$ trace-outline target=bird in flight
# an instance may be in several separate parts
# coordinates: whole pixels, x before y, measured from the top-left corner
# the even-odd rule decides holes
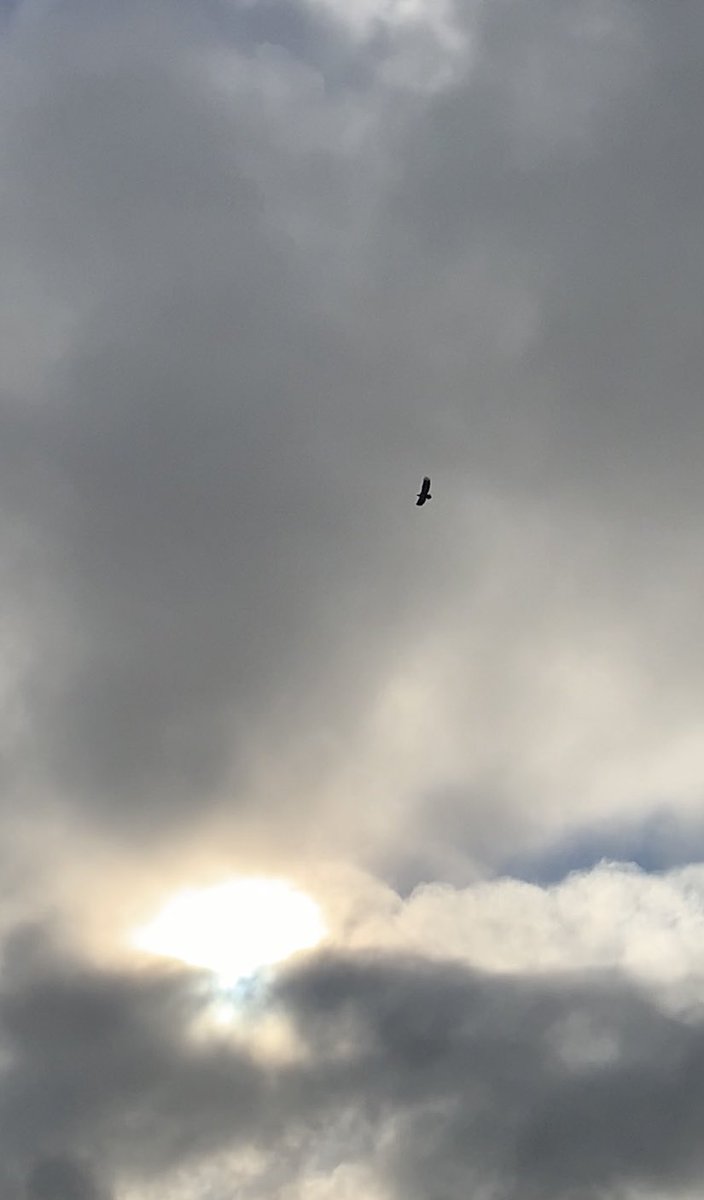
[[[428,500],[432,499],[430,491],[430,477],[424,476],[422,483],[421,490],[418,494],[418,497],[416,502],[417,506],[421,506]]]

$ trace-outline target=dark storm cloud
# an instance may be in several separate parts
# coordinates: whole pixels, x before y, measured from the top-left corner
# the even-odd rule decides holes
[[[480,974],[418,959],[387,957],[312,960],[278,983],[272,1002],[292,1019],[307,1048],[304,1059],[279,1066],[218,1039],[194,1038],[190,1024],[208,998],[201,979],[186,975],[135,977],[65,963],[37,971],[15,957],[0,991],[0,1028],[4,1058],[0,1129],[4,1164],[17,1175],[28,1174],[31,1200],[39,1200],[51,1179],[73,1200],[102,1195],[97,1187],[146,1179],[168,1186],[169,1173],[239,1151],[267,1149],[263,1176],[247,1178],[252,1195],[267,1194],[266,1171],[278,1162],[279,1185],[358,1160],[395,1195],[457,1197],[486,1186],[498,1197],[610,1196],[627,1186],[675,1190],[697,1180],[703,1165],[700,1136],[704,1043],[700,1023],[666,1015],[633,986],[615,977],[515,978]]]

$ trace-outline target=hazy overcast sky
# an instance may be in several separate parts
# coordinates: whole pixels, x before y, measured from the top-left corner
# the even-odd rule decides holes
[[[0,7],[0,703],[0,1200],[695,1200],[704,1170],[704,402],[704,5],[698,0],[1,0]],[[225,992],[211,973],[134,950],[134,932],[177,894],[249,875],[286,880],[318,902],[328,934],[323,944]],[[247,920],[222,913],[230,946],[263,928],[255,904]],[[432,504],[414,506],[422,475],[432,475]]]

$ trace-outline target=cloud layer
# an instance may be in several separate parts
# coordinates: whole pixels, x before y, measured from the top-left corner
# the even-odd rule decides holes
[[[23,1],[0,5],[0,337],[1,767],[0,1184],[8,1200],[300,1200],[675,1196],[700,1176],[701,906],[702,479],[701,328],[702,15],[700,5],[566,0],[490,4],[308,0]],[[285,876],[317,895],[330,925],[326,950],[271,976],[226,1030],[212,1026],[213,980],[191,972],[135,965],[128,931],[177,889],[248,872]],[[414,492],[423,473],[433,476],[433,504],[417,511]]]
[[[366,1172],[385,1196],[459,1195],[468,1186],[488,1195],[596,1196],[622,1194],[624,1187],[673,1188],[695,1184],[700,1170],[702,1021],[667,1014],[636,986],[612,975],[497,976],[390,952],[383,956],[320,957],[282,977],[269,1001],[291,1022],[301,1047],[294,1059],[271,1063],[243,1044],[196,1038],[192,1024],[205,995],[189,976],[125,976],[97,973],[75,964],[38,972],[14,965],[20,979],[6,981],[0,1000],[0,1024],[7,1055],[2,1103],[4,1160],[10,1186],[13,1167],[47,1145],[30,1170],[30,1196],[44,1196],[50,1178],[61,1199],[96,1195],[116,1181],[126,1195],[140,1178],[148,1196],[150,1178],[174,1189],[190,1170],[190,1195],[308,1194],[350,1171]],[[223,1181],[198,1191],[198,1178],[218,1179]],[[73,1146],[71,1159],[57,1148]]]

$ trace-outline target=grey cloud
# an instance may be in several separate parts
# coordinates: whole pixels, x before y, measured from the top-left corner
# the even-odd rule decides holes
[[[317,773],[355,753],[357,729],[392,670],[445,624],[457,657],[445,691],[450,718],[471,733],[484,715],[491,754],[457,783],[455,765],[390,827],[382,852],[415,876],[442,874],[452,853],[495,857],[497,843],[521,839],[542,811],[531,756],[536,740],[549,760],[566,683],[547,691],[538,732],[540,663],[528,653],[584,639],[587,658],[599,649],[603,629],[624,630],[657,699],[651,724],[667,738],[699,694],[700,550],[685,540],[701,509],[700,260],[701,85],[698,6],[615,5],[611,34],[598,33],[599,5],[550,5],[457,7],[477,39],[475,60],[443,94],[421,99],[378,82],[379,43],[352,50],[342,29],[306,10],[256,6],[238,11],[225,68],[207,33],[165,5],[130,10],[129,25],[107,7],[61,6],[49,24],[3,45],[3,241],[12,273],[2,311],[29,295],[34,346],[6,389],[1,455],[6,621],[26,645],[29,664],[18,686],[25,719],[15,757],[6,763],[8,825],[29,782],[150,843],[217,804],[246,811],[250,770],[280,757],[285,778],[260,817],[274,843],[287,805],[304,825]],[[126,980],[67,969],[5,985],[0,1014],[9,1055],[1,1106],[7,1161],[41,1187],[90,1187],[62,1155],[114,1156],[147,1175],[233,1145],[278,1146],[295,1127],[299,1169],[322,1152],[307,1141],[306,1123],[344,1128],[345,1113],[356,1113],[355,1144],[403,1195],[454,1197],[476,1182],[507,1196],[605,1194],[623,1184],[675,1186],[699,1173],[701,1030],[664,1016],[622,983],[486,980],[437,967],[329,963],[288,982],[281,999],[308,1041],[312,1062],[271,1076],[246,1054],[184,1050],[183,1030],[198,1000],[183,980]],[[467,525],[464,508],[479,492],[501,498],[509,525],[522,531],[527,505],[541,506],[553,536],[507,564],[513,542]],[[567,1066],[554,1047],[576,1011],[588,1051],[606,1030],[619,1052],[591,1066]],[[422,526],[411,504],[417,476],[430,470],[437,496]],[[294,784],[284,768],[292,745],[308,762]],[[565,792],[584,765],[576,753],[555,787]],[[365,825],[365,795],[347,820]],[[568,798],[552,809],[569,825]]]
[[[165,59],[162,42],[118,27],[110,50],[90,20],[99,67],[72,49],[70,36],[39,55],[43,95],[24,95],[7,136],[19,225],[33,272],[51,272],[66,304],[89,305],[47,385],[40,410],[9,404],[4,506],[30,528],[51,611],[38,612],[31,634],[36,667],[24,685],[25,706],[50,785],[138,821],[171,804],[176,812],[227,787],[232,761],[254,753],[263,712],[272,723],[266,741],[284,737],[294,708],[307,709],[305,693],[315,694],[322,661],[343,663],[350,695],[370,581],[385,552],[374,507],[378,486],[366,488],[344,431],[345,411],[364,370],[315,297],[320,266],[311,266],[266,218],[266,196],[246,168],[256,134],[246,94],[241,115],[201,79],[194,84],[189,42],[172,34],[172,59]],[[401,584],[386,578],[375,589],[395,597]]]
[[[6,982],[0,1002],[1,1037],[8,1053],[1,1107],[5,1161],[18,1166],[31,1159],[37,1147],[45,1146],[52,1161],[56,1145],[103,1162],[107,1173],[117,1170],[128,1175],[166,1171],[226,1144],[264,1136],[266,1077],[244,1054],[215,1047],[200,1050],[188,1048],[188,1024],[203,1005],[203,991],[192,978],[124,977],[93,972],[66,962],[15,985]]]
[[[704,1098],[699,1082],[703,1049],[701,1026],[672,1018],[654,1008],[645,995],[615,978],[512,979],[485,977],[433,965],[379,959],[375,962],[325,962],[289,984],[287,994],[311,1046],[335,1059],[336,1047],[351,1040],[356,1049],[353,1060],[371,1118],[381,1130],[377,1163],[399,1195],[455,1197],[475,1188],[497,1196],[610,1196],[628,1187],[665,1189],[666,1195],[697,1180],[702,1164],[697,1130]]]
[[[196,975],[140,976],[95,971],[75,963],[6,976],[0,996],[0,1030],[5,1061],[1,1116],[3,1162],[14,1170],[31,1172],[34,1200],[52,1177],[80,1196],[93,1196],[89,1162],[96,1165],[95,1188],[145,1182],[167,1194],[174,1171],[197,1179],[201,1163],[217,1163],[219,1155],[265,1150],[261,1164],[241,1177],[244,1194],[257,1195],[359,1161],[395,1195],[460,1197],[473,1188],[488,1188],[495,1196],[608,1197],[627,1187],[658,1188],[666,1195],[695,1182],[701,1170],[702,1030],[698,1020],[665,1014],[641,991],[616,976],[523,977],[487,976],[420,959],[379,956],[371,958],[318,957],[280,979],[266,1002],[292,1019],[308,1051],[300,1063],[261,1060],[223,1040],[193,1039],[191,1024],[209,997]]]
[[[27,1200],[106,1200],[106,1193],[95,1184],[91,1170],[73,1159],[61,1156],[40,1159],[31,1170],[27,1191]]]
[[[615,522],[640,510],[657,526],[665,511],[684,521],[693,502],[700,501],[698,464],[703,435],[698,397],[702,363],[697,330],[690,317],[701,282],[699,261],[691,252],[701,229],[698,177],[704,151],[699,121],[701,77],[692,48],[701,41],[701,14],[696,3],[683,6],[676,23],[660,4],[603,6],[579,0],[565,4],[544,3],[522,14],[516,6],[487,6],[478,19],[472,5],[460,5],[480,44],[477,69],[432,101],[409,136],[390,203],[398,235],[387,240],[389,268],[403,274],[415,260],[415,272],[429,272],[458,258],[466,264],[467,293],[471,293],[473,258],[485,253],[494,264],[493,279],[506,278],[533,300],[537,330],[517,362],[495,353],[493,366],[506,395],[494,395],[490,406],[469,400],[463,405],[466,421],[482,429],[492,418],[527,431],[523,451],[503,435],[515,481],[564,497],[577,490],[592,512],[611,506]],[[481,362],[487,352],[473,342],[469,319],[465,334]],[[454,393],[457,384],[448,371],[447,389]]]
[[[257,4],[237,6],[215,4],[212,9],[221,29],[242,51],[254,54],[272,46],[283,51],[320,74],[332,91],[363,88],[373,82],[374,71],[383,57],[388,42],[381,19],[372,35],[358,42],[348,36],[343,25],[321,7],[316,10],[308,3],[285,3],[281,0],[265,0]]]
[[[614,830],[634,829],[639,788],[691,803],[699,768],[677,758],[678,737],[700,744],[701,478],[701,15],[698,4],[580,2],[454,6],[470,50],[445,87],[391,78],[395,41],[388,27],[355,41],[329,13],[301,4],[194,5],[154,3],[24,6],[2,34],[0,70],[2,436],[0,440],[3,696],[3,856],[17,821],[32,818],[38,846],[48,800],[71,805],[76,859],[88,852],[80,834],[120,830],[145,861],[181,824],[228,812],[238,855],[249,818],[278,862],[333,845],[411,886],[418,878],[467,878],[468,862],[519,861],[527,843],[554,844],[610,811]],[[239,1179],[247,1200],[330,1175],[337,1163],[363,1162],[398,1196],[450,1200],[481,1190],[499,1200],[611,1196],[626,1188],[674,1192],[701,1177],[701,1023],[667,1015],[622,979],[486,977],[423,961],[318,959],[281,980],[272,1000],[295,1024],[308,1056],[282,1067],[237,1046],[194,1042],[188,1032],[204,1001],[200,976],[106,973],[74,961],[28,930],[6,950],[0,982],[0,1188],[9,1198],[88,1200],[142,1179],[169,1194],[173,1174],[232,1153],[266,1157],[265,1175]],[[423,472],[433,475],[435,500],[419,521],[413,493]],[[400,698],[383,725],[366,730],[391,684]],[[26,886],[3,866],[6,892]]]
[[[3,43],[3,229],[10,267],[0,302],[10,317],[19,294],[33,316],[29,350],[11,340],[1,448],[6,624],[23,649],[15,692],[24,720],[4,765],[10,806],[31,791],[60,798],[124,833],[157,834],[216,809],[272,827],[271,815],[303,830],[324,793],[330,842],[347,819],[367,845],[365,797],[340,820],[333,797],[359,753],[369,708],[424,641],[450,639],[455,663],[442,683],[449,725],[480,730],[481,750],[404,796],[404,845],[382,846],[377,860],[419,861],[433,822],[432,871],[460,878],[468,858],[507,858],[495,812],[509,813],[518,848],[552,805],[531,763],[565,706],[557,686],[537,705],[543,663],[582,645],[634,681],[644,741],[669,745],[700,691],[698,644],[700,463],[699,365],[696,162],[702,150],[692,55],[699,20],[692,4],[671,29],[656,6],[584,3],[458,7],[472,46],[465,69],[432,96],[386,82],[372,47],[312,7],[240,6],[225,37],[206,9],[154,4],[121,14],[109,6],[63,5]],[[568,789],[603,752],[578,712],[573,753],[555,787]],[[421,523],[409,502],[422,472],[434,474],[437,504]],[[333,86],[340,54],[367,64],[356,90]],[[262,763],[281,776],[257,793],[253,782]]]
[[[264,47],[284,19],[279,8],[239,8],[226,40],[202,8],[63,5],[3,43],[3,229],[11,269],[0,301],[10,315],[18,293],[34,315],[30,350],[8,342],[17,386],[7,389],[2,447],[6,625],[23,649],[16,691],[24,720],[5,767],[8,794],[55,796],[123,832],[155,835],[216,809],[271,827],[280,816],[303,832],[322,793],[331,843],[347,820],[366,845],[367,804],[337,813],[338,780],[354,768],[370,707],[426,639],[451,642],[455,664],[441,684],[449,725],[482,730],[480,750],[397,801],[408,817],[398,858],[416,862],[429,820],[438,827],[431,868],[441,875],[444,848],[462,843],[453,878],[470,858],[507,857],[495,812],[509,813],[518,847],[553,806],[531,755],[549,759],[566,689],[542,683],[542,665],[583,645],[585,659],[601,652],[638,694],[642,738],[622,753],[632,761],[657,728],[665,752],[700,692],[698,512],[701,506],[698,297],[698,81],[689,50],[699,28],[694,4],[670,28],[658,6],[542,3],[525,15],[518,5],[456,7],[473,47],[464,69],[432,96],[386,82],[370,47],[352,41],[330,15],[296,7],[273,55]],[[566,791],[603,752],[577,711],[572,755],[554,787]],[[340,46],[368,63],[368,82],[351,91],[328,86]],[[422,472],[434,474],[437,502],[421,523],[409,502]],[[441,825],[431,796],[453,796]],[[281,775],[256,792],[260,766]]]

